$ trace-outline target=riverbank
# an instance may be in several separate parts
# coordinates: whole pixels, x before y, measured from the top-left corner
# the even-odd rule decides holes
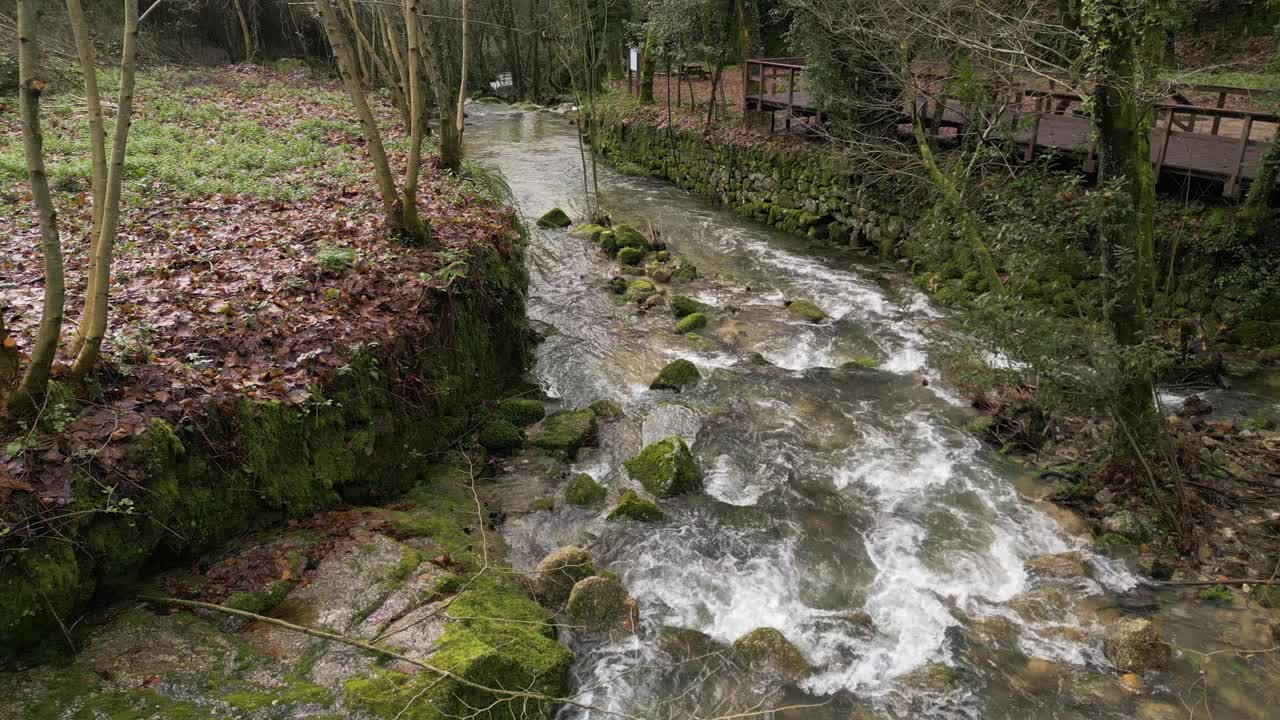
[[[1164,580],[1269,579],[1280,578],[1280,536],[1270,504],[1277,471],[1275,404],[1265,402],[1280,386],[1280,329],[1270,316],[1278,287],[1256,271],[1280,260],[1268,245],[1243,237],[1230,208],[1164,198],[1158,211],[1159,233],[1179,238],[1177,256],[1162,261],[1161,377],[1166,383],[1161,399],[1169,418],[1169,446],[1161,456],[1173,458],[1184,477],[1152,479],[1139,467],[1111,466],[1109,421],[1089,406],[1088,388],[1044,372],[1043,358],[1087,359],[1102,330],[1102,269],[1090,243],[1091,203],[1077,174],[1043,165],[1020,168],[1018,175],[980,179],[969,204],[987,227],[1000,229],[987,239],[1010,298],[992,298],[946,213],[936,207],[929,184],[892,165],[892,153],[869,159],[796,137],[766,136],[726,124],[709,126],[686,110],[667,122],[666,107],[641,106],[631,97],[612,93],[599,101],[590,125],[593,147],[625,174],[662,178],[755,220],[808,240],[811,245],[897,265],[911,274],[916,285],[956,316],[979,341],[958,345],[944,363],[943,378],[985,414],[971,428],[1002,451],[1019,457],[1059,483],[1048,495],[1081,514],[1106,553],[1140,556],[1142,566]],[[976,359],[993,350],[1014,362],[997,368]],[[1010,330],[1013,313],[1031,325],[1033,332]],[[1250,599],[1238,582],[1222,592]],[[1266,588],[1255,587],[1253,597],[1272,602]],[[1165,497],[1179,497],[1176,508]]]
[[[233,537],[342,504],[386,502],[423,483],[425,467],[483,425],[496,402],[523,391],[520,379],[528,364],[523,228],[496,184],[478,170],[458,179],[428,165],[420,190],[436,235],[430,247],[408,247],[385,236],[360,136],[340,87],[296,69],[234,68],[151,68],[140,77],[120,243],[114,278],[112,332],[104,345],[107,368],[85,384],[71,383],[59,365],[53,389],[35,422],[8,428],[0,471],[0,654],[5,662],[32,662],[34,646],[57,651],[78,643],[86,608],[126,595],[144,573],[198,556]],[[13,288],[6,288],[8,323],[19,350],[30,343],[37,318],[41,271],[28,197],[22,193],[20,143],[10,142],[0,154],[0,234]],[[79,315],[89,215],[82,112],[69,101],[51,104],[46,142],[67,254],[70,319]],[[395,156],[406,144],[391,107],[378,105]],[[103,72],[104,94],[115,79]]]

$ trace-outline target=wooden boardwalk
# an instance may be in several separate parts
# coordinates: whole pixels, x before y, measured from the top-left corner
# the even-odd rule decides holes
[[[1151,159],[1158,180],[1166,175],[1221,181],[1225,197],[1239,197],[1245,184],[1255,177],[1280,128],[1280,115],[1225,107],[1228,96],[1253,94],[1245,88],[1183,85],[1175,88],[1168,101],[1156,104],[1154,126],[1151,132]],[[1079,158],[1089,173],[1096,170],[1096,145],[1092,139],[1092,122],[1079,111],[1084,100],[1078,95],[1053,91],[1022,88],[995,121],[1008,127],[1002,135],[1012,141],[1027,161],[1048,150]],[[782,113],[786,130],[795,118],[807,124],[822,121],[821,111],[803,86],[804,58],[779,58],[748,61],[744,106],[745,111],[770,113],[770,132],[776,131],[776,114]],[[936,134],[946,127],[962,133],[973,124],[965,106],[943,96],[926,99],[918,110],[925,124]],[[1217,95],[1213,106],[1192,105],[1187,96],[1198,92]],[[910,112],[904,108],[900,120],[910,123]]]

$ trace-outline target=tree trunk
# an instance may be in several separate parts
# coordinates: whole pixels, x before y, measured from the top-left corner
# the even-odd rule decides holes
[[[653,86],[656,63],[652,34],[647,32],[643,52],[640,86],[641,102],[650,104],[654,102]]]
[[[460,77],[456,113],[456,136],[458,163],[460,165],[463,149],[465,125],[464,107],[467,96],[467,86],[469,54],[468,31],[469,27],[468,14],[469,4],[468,0],[462,0],[461,11],[461,46]]]
[[[736,14],[739,58],[744,98],[747,92],[748,70],[747,62],[752,54],[752,16],[750,0],[734,0]]]
[[[119,93],[117,101],[117,114],[113,137],[111,163],[108,172],[101,231],[96,244],[94,270],[92,312],[84,340],[72,368],[74,376],[82,377],[92,370],[98,359],[108,323],[110,272],[118,228],[128,135],[131,126],[133,95],[135,83],[138,29],[137,0],[124,0],[124,23]]]
[[[39,77],[36,0],[19,0],[17,10],[17,30],[19,41],[20,111],[25,156],[31,192],[37,211],[45,273],[44,297],[40,325],[25,375],[7,401],[6,410],[11,415],[27,414],[44,396],[60,337],[65,297],[64,275],[55,209],[45,170],[39,103],[46,82]]]
[[[397,232],[401,231],[401,221],[398,194],[378,126],[369,106],[360,80],[357,62],[339,18],[329,0],[316,0],[327,36],[336,56],[341,74],[363,130],[381,194],[384,214],[388,231]]]
[[[1094,90],[1095,123],[1098,135],[1099,184],[1116,183],[1125,196],[1119,217],[1099,224],[1105,272],[1103,278],[1107,294],[1106,321],[1118,349],[1118,377],[1113,411],[1124,432],[1118,432],[1114,449],[1128,457],[1149,445],[1158,428],[1151,369],[1135,350],[1150,339],[1150,316],[1155,284],[1154,238],[1155,182],[1150,160],[1151,102],[1142,97],[1147,64],[1159,51],[1160,33],[1146,28],[1146,8],[1136,10],[1119,0],[1109,0],[1106,9],[1124,20],[1091,24],[1087,32],[1098,56]]]
[[[404,16],[408,41],[408,56],[410,121],[410,146],[406,165],[402,205],[404,230],[409,237],[423,243],[429,239],[429,232],[419,214],[417,202],[418,183],[420,170],[424,105],[419,75],[421,63],[417,15],[417,0],[404,0]]]
[[[243,46],[243,61],[246,63],[252,63],[254,51],[254,45],[252,35],[247,17],[243,9],[241,0],[233,0],[234,8],[237,15],[242,34]]]
[[[410,88],[408,71],[400,51],[399,40],[388,15],[384,9],[379,9],[378,13],[381,23],[385,42],[392,60],[392,67],[388,69],[389,83],[393,97],[393,101],[400,113],[402,122],[407,130],[411,128],[412,120],[408,97],[411,93]]]
[[[105,134],[100,96],[96,76],[96,55],[80,0],[67,0],[68,13],[86,93],[91,157],[91,175],[92,219],[87,254],[86,287],[84,304],[73,351],[77,353],[83,345],[93,312],[94,287],[97,246],[106,194],[107,168],[105,145]]]
[[[431,79],[440,114],[439,155],[442,167],[456,173],[461,169],[462,153],[461,138],[456,121],[461,112],[461,105],[454,105],[458,97],[453,91],[452,78],[447,30],[442,30],[440,22],[428,22],[425,29],[419,23],[420,45],[424,51],[424,64]]]

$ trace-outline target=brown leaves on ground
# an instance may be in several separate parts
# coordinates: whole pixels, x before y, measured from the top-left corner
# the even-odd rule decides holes
[[[460,180],[425,163],[419,205],[435,236],[428,247],[412,247],[387,236],[375,183],[319,183],[305,200],[286,201],[241,195],[223,195],[194,199],[152,183],[144,198],[131,197],[123,210],[117,256],[113,268],[109,330],[97,392],[79,391],[74,417],[51,417],[65,411],[51,395],[34,430],[19,426],[0,449],[0,517],[14,494],[34,493],[48,507],[70,502],[72,466],[78,466],[107,485],[141,478],[122,473],[128,442],[145,431],[152,416],[177,422],[236,398],[305,403],[314,388],[324,386],[362,344],[418,337],[430,331],[429,311],[453,275],[436,271],[477,251],[509,254],[518,240],[510,209],[489,206],[461,191]],[[2,205],[18,207],[17,217],[0,217],[0,258],[9,341],[25,354],[33,342],[43,296],[43,265],[25,182],[0,189]],[[75,327],[84,300],[85,254],[91,208],[81,193],[59,193],[61,238],[66,249],[68,298],[63,350],[54,377],[65,381]],[[301,116],[352,114],[345,104],[326,105],[304,91],[295,94],[263,93],[254,104],[235,103],[240,121],[250,117],[263,124],[287,123]],[[335,138],[333,163],[355,163],[368,170],[360,137]],[[233,94],[244,69],[203,70]],[[206,92],[195,103],[228,103],[228,95]],[[285,76],[257,68],[277,82]],[[147,96],[138,98],[145,115]]]

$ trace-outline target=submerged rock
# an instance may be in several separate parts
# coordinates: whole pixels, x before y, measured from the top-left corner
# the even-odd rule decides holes
[[[959,684],[959,677],[957,671],[952,667],[940,662],[931,662],[903,676],[900,682],[909,687],[924,691],[941,693],[949,691]]]
[[[1141,618],[1129,618],[1108,626],[1104,643],[1104,655],[1117,669],[1135,672],[1163,668],[1168,664],[1171,654],[1171,648],[1152,621]]]
[[[625,461],[624,464],[630,476],[642,484],[646,491],[658,498],[670,497],[685,493],[702,491],[703,485],[702,474],[683,439],[678,436],[672,436],[644,448],[639,455]]]
[[[727,653],[730,648],[705,633],[692,629],[669,626],[663,626],[658,631],[655,643],[659,650],[671,656],[678,662],[682,662]]]
[[[1065,579],[1072,579],[1085,576],[1087,571],[1082,554],[1078,551],[1072,551],[1057,554],[1036,556],[1026,560],[1026,568],[1032,574],[1042,578]]]
[[[590,507],[603,504],[607,496],[606,489],[585,472],[576,475],[570,480],[566,492],[566,501],[571,505],[582,507]]]
[[[589,406],[599,420],[608,421],[623,417],[624,413],[622,407],[616,402],[611,400],[603,399],[594,402]]]
[[[593,445],[596,441],[597,424],[594,412],[588,408],[577,410],[562,410],[544,419],[530,431],[529,444],[550,451],[572,458],[581,447]]]
[[[478,435],[478,441],[481,446],[493,453],[502,455],[509,454],[519,450],[523,446],[525,438],[523,431],[518,428],[506,419],[498,418],[492,420],[482,428]]]
[[[670,303],[673,315],[679,318],[695,313],[702,312],[704,308],[702,304],[684,295],[675,295],[670,298]]]
[[[798,299],[787,303],[788,312],[792,315],[805,320],[816,323],[821,321],[827,317],[827,313],[811,302],[806,300]]]
[[[563,228],[571,225],[571,220],[567,214],[561,209],[557,207],[547,212],[537,220],[537,226],[544,228]]]
[[[500,402],[495,409],[495,414],[511,423],[517,427],[525,427],[545,418],[545,410],[542,401],[525,398],[510,398]]]
[[[690,361],[683,359],[678,359],[665,366],[650,384],[650,389],[657,390],[671,390],[679,392],[685,387],[692,385],[700,380],[701,376],[696,366]]]
[[[666,516],[660,507],[653,502],[642,498],[633,490],[627,490],[620,498],[618,503],[608,516],[608,520],[627,519],[645,522],[653,522],[665,520]]]
[[[733,643],[732,649],[738,657],[751,668],[779,674],[788,681],[794,681],[805,677],[812,673],[812,668],[801,652],[777,629],[770,627],[763,627],[752,631],[741,637]]]
[[[567,601],[566,612],[573,621],[595,631],[607,630],[621,625],[630,619],[633,603],[625,587],[617,576],[610,574],[588,577],[578,581],[572,588]]]
[[[535,589],[539,598],[545,603],[557,605],[565,601],[576,583],[585,578],[595,575],[598,571],[590,552],[578,547],[571,546],[558,549],[544,558],[537,566],[538,577],[535,583]]]
[[[687,444],[692,445],[696,440],[702,425],[702,420],[699,414],[686,406],[675,403],[661,403],[644,416],[641,427],[641,445],[647,446],[677,434],[684,439]]]
[[[569,232],[570,236],[589,239],[593,242],[598,242],[600,234],[608,230],[599,224],[589,223],[585,223],[573,227]]]
[[[708,321],[707,317],[704,313],[696,312],[683,317],[676,325],[674,330],[679,333],[687,333],[705,327]]]

